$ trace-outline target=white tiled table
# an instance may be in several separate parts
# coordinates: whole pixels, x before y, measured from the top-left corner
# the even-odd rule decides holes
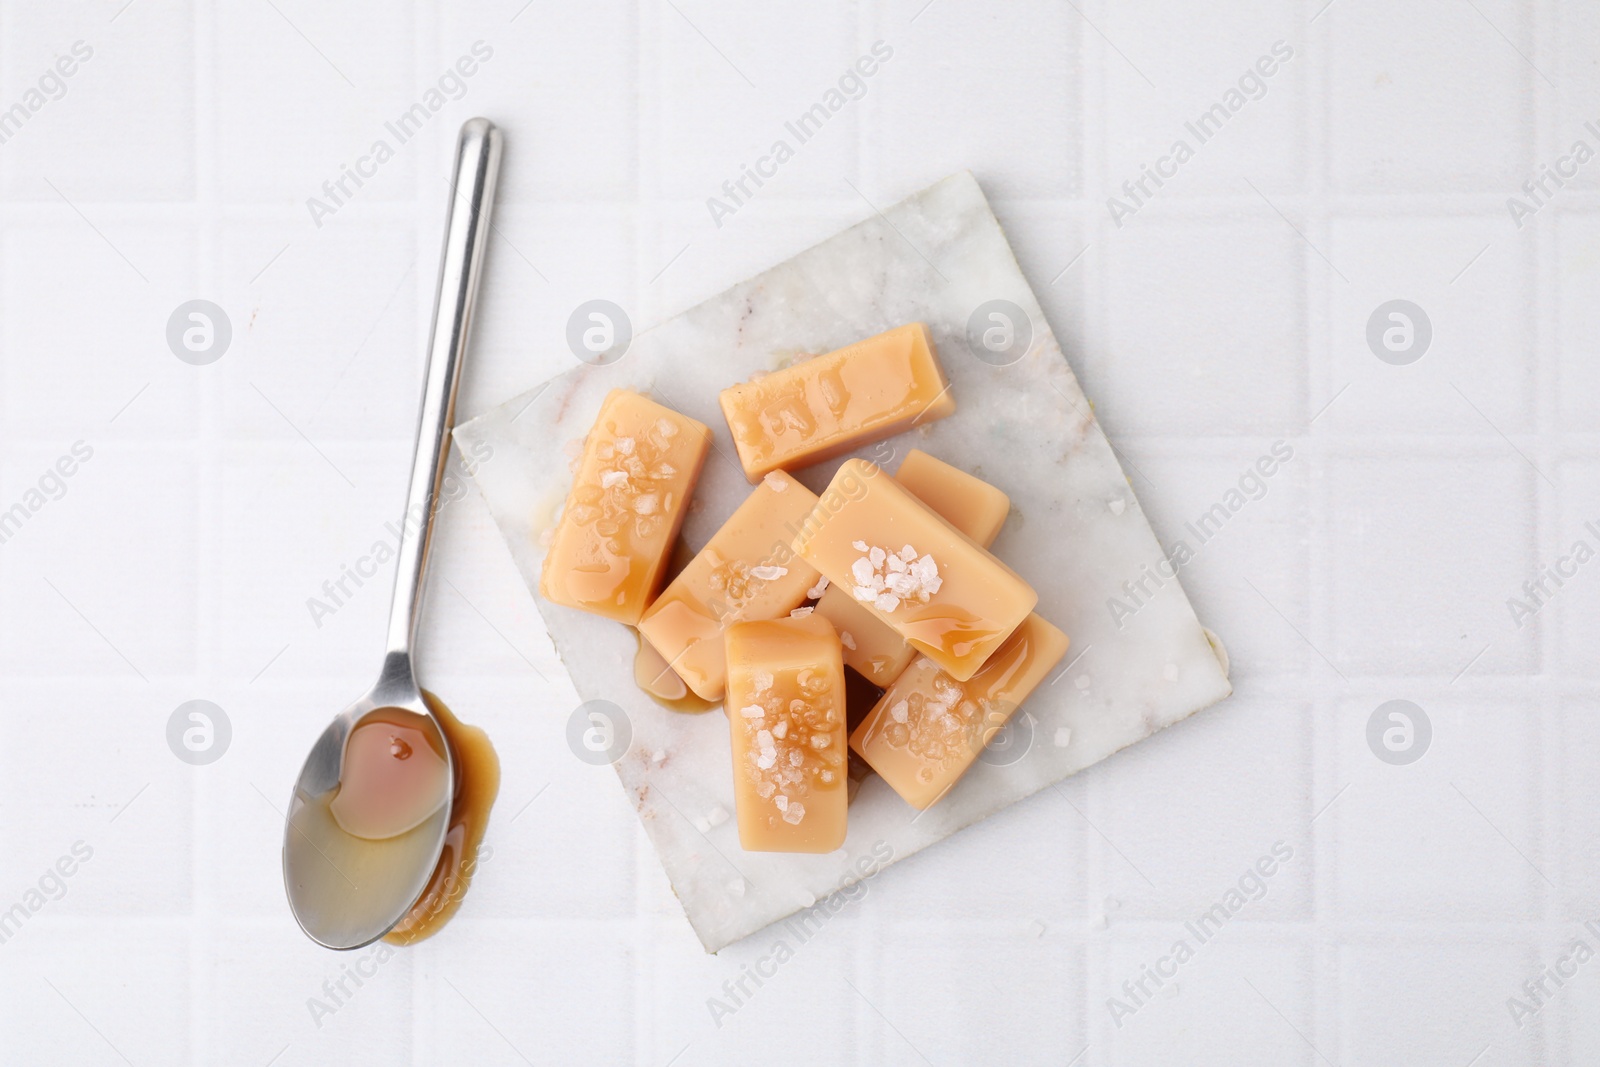
[[[1587,962],[1519,1029],[1506,1004],[1600,915],[1596,698],[1600,563],[1589,563],[1521,630],[1505,603],[1599,519],[1600,162],[1591,163],[1519,230],[1505,203],[1600,117],[1600,14],[1574,2],[1109,3],[608,3],[217,3],[0,4],[0,115],[80,39],[94,55],[0,147],[0,511],[18,502],[78,440],[94,455],[0,547],[0,916],[81,840],[94,854],[0,946],[0,1061],[146,1064],[531,1063],[1586,1064],[1600,1059],[1600,962]],[[704,957],[610,772],[572,759],[562,734],[575,697],[480,500],[471,495],[445,509],[421,657],[428,683],[496,739],[506,771],[487,862],[460,918],[434,942],[384,961],[320,1027],[307,1005],[354,960],[314,949],[291,924],[278,880],[279,809],[310,738],[373,676],[388,590],[376,579],[316,626],[305,602],[378,541],[400,507],[453,133],[479,112],[503,125],[509,146],[479,325],[460,400],[469,416],[566,367],[565,318],[587,298],[616,300],[641,329],[958,168],[982,182],[1166,544],[1280,439],[1295,455],[1183,571],[1199,614],[1229,642],[1237,693],[1230,701],[883,874],[718,1026],[707,1001],[771,953],[779,931]],[[878,39],[895,52],[854,101],[720,229],[704,205]],[[1135,216],[1117,228],[1105,204],[1280,39],[1295,55]],[[354,198],[317,227],[305,205],[479,39],[494,54]],[[1278,841],[1294,856],[1154,997],[1118,1026],[1106,1005]],[[227,709],[233,744],[216,764],[192,768],[168,751],[164,725],[177,704],[200,697]],[[1367,316],[1394,297],[1422,305],[1435,335],[1420,363],[1390,367],[1367,350]],[[221,361],[194,368],[166,348],[167,316],[192,297],[221,304],[235,333]],[[1425,707],[1435,734],[1421,762],[1391,767],[1368,751],[1367,716],[1396,697]]]

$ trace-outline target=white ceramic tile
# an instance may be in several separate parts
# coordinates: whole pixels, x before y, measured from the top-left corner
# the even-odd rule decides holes
[[[1305,380],[1303,305],[1303,253],[1298,237],[1279,218],[1273,215],[1245,220],[1175,221],[1161,227],[1142,219],[1109,237],[1104,249],[1108,304],[1103,330],[1080,361],[1090,382],[1090,392],[1111,433],[1169,435],[1295,432],[1303,423]]]
[[[1549,1062],[1544,1023],[1537,1018],[1520,1030],[1511,1025],[1504,1000],[1517,993],[1523,980],[1537,970],[1530,944],[1494,937],[1433,938],[1393,935],[1352,939],[1338,950],[1340,1045],[1327,1051],[1338,1063],[1358,1066],[1392,1063],[1396,1048],[1405,1048],[1407,1058],[1417,1062],[1468,1062],[1477,1055],[1484,1062],[1527,1064]]]
[[[1527,175],[1534,128],[1532,109],[1534,86],[1544,82],[1528,61],[1530,15],[1526,6],[1499,0],[1467,6],[1430,3],[1400,7],[1362,0],[1329,8],[1315,29],[1329,53],[1326,108],[1329,180],[1342,191],[1372,193],[1473,191],[1509,195]]]
[[[1382,433],[1518,434],[1534,429],[1537,342],[1530,313],[1532,280],[1527,269],[1524,245],[1497,219],[1389,218],[1336,218],[1330,225],[1327,255],[1349,281],[1332,278],[1324,282],[1330,296],[1329,348],[1334,388],[1349,389],[1326,407],[1324,432],[1344,429]],[[1398,320],[1383,306],[1400,299],[1421,307],[1422,316],[1403,310]],[[1392,343],[1413,350],[1392,355],[1382,336],[1393,329]],[[1378,350],[1373,349],[1370,334],[1374,317],[1379,322]],[[1400,366],[1385,362],[1377,350],[1394,359],[1415,360]]]
[[[1536,919],[1546,895],[1555,893],[1553,865],[1543,846],[1541,805],[1546,789],[1539,777],[1540,730],[1538,710],[1530,699],[1489,702],[1464,696],[1440,684],[1423,691],[1399,687],[1376,699],[1342,702],[1332,716],[1337,739],[1336,778],[1315,828],[1335,838],[1333,905],[1343,919],[1373,922],[1397,920],[1458,922]],[[1431,739],[1416,762],[1396,766],[1379,758],[1368,744],[1369,721],[1382,703],[1403,699],[1419,706],[1431,727]],[[1411,744],[1422,744],[1423,732],[1414,726]],[[1403,725],[1385,714],[1384,722],[1403,729]]]
[[[1084,1062],[1096,1064],[1164,1064],[1180,1048],[1187,1063],[1225,1065],[1238,1063],[1243,1050],[1264,1063],[1307,1065],[1320,1062],[1315,1046],[1328,1040],[1313,1025],[1310,966],[1306,948],[1291,941],[1273,940],[1225,926],[1208,933],[1205,942],[1181,924],[1158,924],[1142,936],[1118,938],[1105,951],[1105,973],[1095,976],[1106,992],[1091,1005],[1094,1040]]]
[[[1095,24],[1127,59],[1112,53],[1105,85],[1107,103],[1106,196],[1120,199],[1116,214],[1129,224],[1126,210],[1137,216],[1145,201],[1209,194],[1251,194],[1246,181],[1269,193],[1297,191],[1304,178],[1306,149],[1301,97],[1310,45],[1293,7],[1256,2],[1232,6],[1226,20],[1204,7],[1173,9],[1158,3],[1108,5]],[[1102,208],[1110,219],[1111,204]]]
[[[194,70],[196,37],[192,9],[185,5],[150,5],[143,10],[122,12],[93,3],[77,2],[46,7],[11,6],[4,16],[4,47],[0,54],[7,110],[20,103],[31,112],[14,134],[8,124],[4,153],[0,153],[0,187],[9,198],[21,201],[55,201],[61,195],[90,202],[184,202],[196,193],[195,131],[197,79],[184,75]]]
[[[1457,671],[1506,672],[1530,668],[1536,660],[1532,628],[1509,633],[1504,602],[1528,576],[1532,546],[1532,496],[1538,476],[1508,444],[1496,438],[1454,457],[1419,450],[1380,458],[1341,457],[1328,460],[1328,553],[1334,575],[1331,634],[1309,636],[1342,673],[1411,675],[1433,673],[1448,681]]]
[[[104,936],[102,928],[58,926],[47,937],[5,945],[6,966],[0,970],[0,1033],[0,1047],[16,1062],[130,1063],[186,1062],[193,1051],[189,1004],[196,991],[189,967],[190,937],[180,928],[164,924],[120,929],[114,938]]]
[[[882,82],[867,95],[863,130],[873,149],[863,168],[868,180],[861,188],[866,197],[882,196],[881,207],[953,170],[973,169],[991,196],[1067,197],[1082,187],[1081,67],[1078,61],[1083,22],[1071,10],[1031,1],[998,9],[964,8],[957,4],[909,5],[884,13],[871,32],[894,52],[873,80]]]

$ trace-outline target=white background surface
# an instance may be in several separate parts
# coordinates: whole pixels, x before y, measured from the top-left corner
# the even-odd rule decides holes
[[[80,839],[94,855],[0,950],[0,1058],[9,1063],[605,1063],[1578,1064],[1600,1057],[1600,963],[1588,962],[1519,1029],[1506,1003],[1596,917],[1595,564],[1519,630],[1504,603],[1600,517],[1592,309],[1600,292],[1600,169],[1580,175],[1519,230],[1505,201],[1600,115],[1596,16],[1581,5],[1445,2],[1009,4],[716,5],[704,2],[315,5],[288,0],[202,5],[115,3],[0,5],[0,109],[81,39],[95,54],[0,150],[0,509],[15,503],[79,439],[94,456],[0,548],[0,909],[10,908]],[[472,495],[444,510],[421,656],[425,681],[496,740],[506,770],[487,861],[461,915],[438,939],[388,960],[319,1028],[306,1004],[353,959],[317,950],[292,926],[278,881],[279,809],[313,735],[374,676],[389,591],[376,579],[317,627],[305,602],[369,550],[401,506],[454,128],[478,112],[502,124],[509,144],[478,332],[460,396],[470,416],[568,366],[564,322],[588,298],[617,300],[640,329],[962,167],[977,173],[1164,542],[1171,543],[1279,438],[1296,456],[1184,569],[1197,612],[1230,645],[1233,699],[886,872],[718,1027],[706,1001],[772,950],[777,934],[703,956],[610,772],[574,760],[562,737],[575,698],[481,502]],[[895,52],[867,88],[720,230],[704,205],[879,38]],[[1120,230],[1105,201],[1281,38],[1295,57]],[[1156,997],[1118,1028],[1105,1004],[1279,840],[1295,857]],[[347,206],[315,226],[305,205],[478,39],[495,55]],[[167,315],[196,296],[225,307],[235,338],[221,361],[193,368],[166,348]],[[225,707],[235,736],[218,763],[191,768],[166,748],[167,716],[196,697]],[[1366,347],[1367,316],[1394,297],[1425,308],[1435,337],[1420,363],[1390,367]],[[1371,711],[1397,697],[1427,709],[1433,746],[1410,767],[1381,763],[1364,740]]]

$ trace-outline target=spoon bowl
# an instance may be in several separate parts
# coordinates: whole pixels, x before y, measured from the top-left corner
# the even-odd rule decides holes
[[[285,885],[292,912],[303,931],[317,943],[333,949],[356,949],[379,939],[405,918],[426,889],[443,853],[460,770],[439,722],[425,701],[414,674],[411,657],[461,364],[471,325],[502,148],[500,131],[486,119],[474,118],[463,125],[458,142],[406,514],[399,546],[387,651],[374,688],[335,717],[314,744],[297,777],[286,822],[282,856]],[[356,832],[341,823],[335,802],[344,790],[403,787],[407,781],[422,782],[426,796],[405,798],[423,817],[380,834],[369,828]],[[405,760],[414,774],[389,774],[378,784],[348,781],[350,741],[368,723],[390,727],[389,750],[376,758]],[[444,765],[442,775],[427,752]]]

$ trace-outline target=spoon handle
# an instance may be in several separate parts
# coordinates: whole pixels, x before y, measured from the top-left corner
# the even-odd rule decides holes
[[[427,361],[416,448],[410,480],[388,630],[386,676],[393,661],[409,658],[415,634],[432,531],[463,356],[472,323],[502,150],[500,129],[481,116],[464,122],[459,135]]]

